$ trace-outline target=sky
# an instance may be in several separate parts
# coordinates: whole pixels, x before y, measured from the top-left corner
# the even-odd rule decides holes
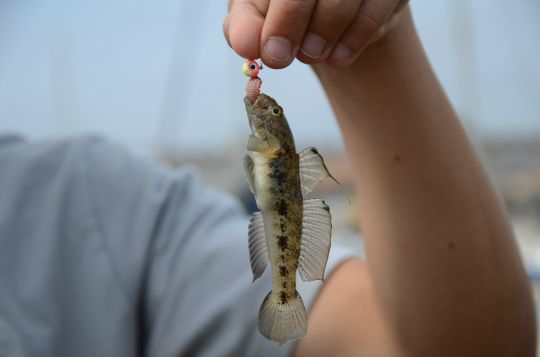
[[[34,0],[16,1],[0,0],[0,132],[18,133],[32,139],[68,136],[89,133],[102,135],[140,152],[163,149],[189,153],[212,152],[245,143],[249,130],[243,107],[243,98],[246,79],[241,72],[242,59],[233,53],[224,41],[221,28],[226,9],[226,0],[132,0],[104,1],[59,0],[43,1]],[[479,137],[513,137],[540,133],[540,2],[533,0],[515,2],[480,0],[414,0],[412,5],[417,27],[431,61],[450,98],[472,135]],[[285,70],[264,69],[261,75],[265,92],[275,97],[285,110],[299,147],[311,145],[341,149],[344,145],[327,101],[315,77],[308,66],[296,62]]]

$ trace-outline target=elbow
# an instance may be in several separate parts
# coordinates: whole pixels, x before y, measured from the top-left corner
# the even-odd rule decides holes
[[[500,316],[500,320],[503,321],[496,334],[495,338],[499,339],[498,344],[501,348],[499,356],[516,356],[531,357],[536,356],[537,344],[537,335],[536,318],[532,292],[529,284],[525,284],[520,290],[515,292],[516,296],[514,301],[506,306],[503,305],[502,314],[507,316]]]

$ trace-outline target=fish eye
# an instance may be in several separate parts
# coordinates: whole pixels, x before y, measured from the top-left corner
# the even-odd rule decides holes
[[[256,65],[255,64],[251,64],[250,67],[251,70],[255,70],[256,69]]]
[[[272,114],[277,116],[278,115],[281,113],[281,109],[278,107],[274,107],[272,110]]]

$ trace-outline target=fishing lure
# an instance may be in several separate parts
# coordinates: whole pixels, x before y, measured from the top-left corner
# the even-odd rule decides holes
[[[242,70],[245,75],[251,78],[258,78],[258,74],[261,69],[262,71],[262,64],[260,64],[255,60],[247,60],[243,65]]]
[[[260,93],[260,88],[262,84],[262,80],[257,76],[262,68],[262,64],[260,64],[255,60],[247,60],[243,65],[242,70],[244,74],[250,78],[246,86],[246,96],[252,103],[256,100]]]

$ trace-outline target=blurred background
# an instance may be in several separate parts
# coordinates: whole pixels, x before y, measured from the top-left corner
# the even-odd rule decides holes
[[[154,158],[174,167],[190,161],[199,166],[207,181],[239,197],[248,211],[253,209],[253,202],[244,179],[242,160],[249,131],[242,100],[247,79],[241,72],[242,60],[230,50],[223,38],[221,27],[226,10],[226,1],[149,0],[85,1],[61,0],[42,1],[34,0],[18,1],[0,0],[0,133],[18,134],[29,139],[47,139],[86,134],[97,134],[123,144],[138,154]],[[501,193],[510,215],[538,302],[540,298],[540,66],[540,2],[533,0],[518,1],[414,0],[412,6],[419,32],[436,71]],[[326,199],[333,209],[335,240],[361,250],[349,167],[340,135],[328,103],[314,75],[307,66],[295,62],[290,68],[277,71],[266,68],[262,71],[263,90],[275,97],[285,109],[299,149],[314,144],[325,157],[329,168],[342,183],[325,182],[319,186],[317,195]]]

